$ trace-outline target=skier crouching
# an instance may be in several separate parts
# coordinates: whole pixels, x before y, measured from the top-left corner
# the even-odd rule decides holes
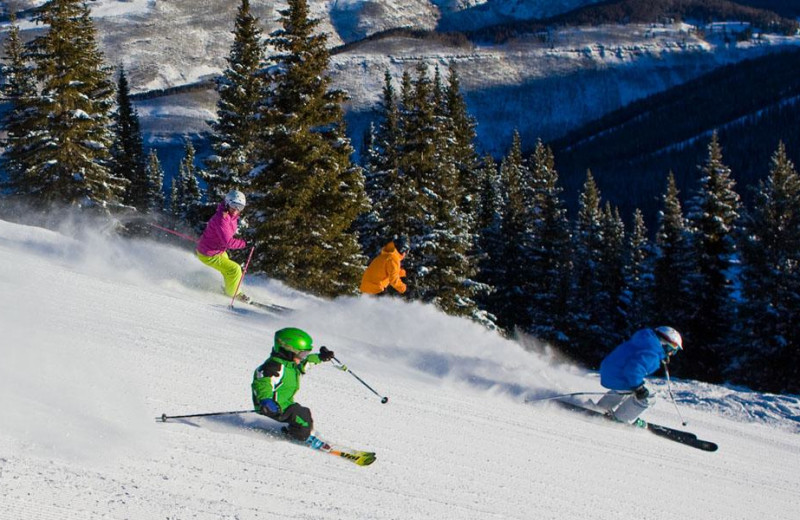
[[[277,421],[287,423],[286,433],[296,440],[304,441],[312,434],[313,422],[310,409],[294,402],[294,397],[300,387],[300,379],[306,372],[308,365],[330,361],[334,356],[334,352],[322,346],[318,354],[311,353],[312,347],[312,338],[303,330],[296,328],[285,328],[275,332],[273,349],[269,358],[255,370],[251,387],[254,406],[257,412]]]
[[[385,294],[386,289],[390,286],[400,294],[406,293],[407,287],[402,278],[406,276],[406,271],[400,266],[409,251],[409,241],[403,237],[396,237],[385,245],[378,256],[372,260],[363,274],[360,289],[362,293],[374,295]]]
[[[666,365],[672,355],[683,349],[681,336],[674,328],[664,326],[653,329],[643,329],[636,332],[632,337],[615,348],[602,362],[600,367],[601,385],[611,390],[598,401],[597,406],[605,410],[616,420],[645,428],[647,423],[638,417],[652,405],[654,399],[644,383],[644,378],[656,372],[662,364]]]

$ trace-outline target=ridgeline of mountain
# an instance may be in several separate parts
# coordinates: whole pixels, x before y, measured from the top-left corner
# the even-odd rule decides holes
[[[549,28],[561,26],[594,26],[612,24],[629,24],[672,23],[684,21],[699,22],[705,24],[724,21],[736,21],[750,23],[754,28],[785,34],[794,34],[800,26],[797,21],[757,6],[762,3],[772,5],[772,2],[735,2],[724,0],[613,0],[593,5],[589,5],[545,19],[519,20],[490,26],[470,32],[471,38],[499,42],[521,35],[540,32]],[[748,3],[756,6],[739,5]]]
[[[770,157],[781,140],[796,161],[800,145],[796,124],[800,117],[800,77],[796,72],[800,66],[800,49],[793,49],[726,66],[681,85],[630,104],[551,142],[567,192],[574,192],[584,180],[587,168],[591,170],[604,195],[620,207],[626,216],[636,207],[644,209],[650,223],[654,221],[657,198],[665,191],[667,172],[673,171],[684,198],[696,187],[697,165],[701,163],[712,131],[717,129],[724,157],[740,187],[739,191],[747,200],[749,192],[745,188],[767,175]]]

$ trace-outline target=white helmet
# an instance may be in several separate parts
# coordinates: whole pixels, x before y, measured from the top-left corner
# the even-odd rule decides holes
[[[232,190],[225,196],[224,200],[227,207],[231,207],[239,210],[243,210],[246,205],[246,200],[245,195],[241,192],[237,190]]]
[[[661,326],[654,329],[654,331],[665,348],[676,351],[679,350],[683,350],[681,335],[673,328],[668,326]]]

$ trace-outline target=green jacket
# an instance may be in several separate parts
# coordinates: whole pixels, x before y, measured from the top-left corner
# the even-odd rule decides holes
[[[265,399],[272,399],[279,405],[281,414],[294,402],[294,396],[299,389],[301,376],[305,374],[309,364],[320,364],[319,354],[309,354],[301,363],[296,363],[291,359],[287,359],[274,351],[267,360],[255,370],[251,386],[254,408],[260,410],[260,402]]]

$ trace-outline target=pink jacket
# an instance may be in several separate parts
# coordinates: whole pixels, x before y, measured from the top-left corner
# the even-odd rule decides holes
[[[244,240],[233,237],[238,228],[238,217],[233,217],[227,212],[223,203],[219,203],[215,215],[209,220],[196,248],[198,252],[205,256],[215,256],[229,249],[243,249],[247,244]]]

